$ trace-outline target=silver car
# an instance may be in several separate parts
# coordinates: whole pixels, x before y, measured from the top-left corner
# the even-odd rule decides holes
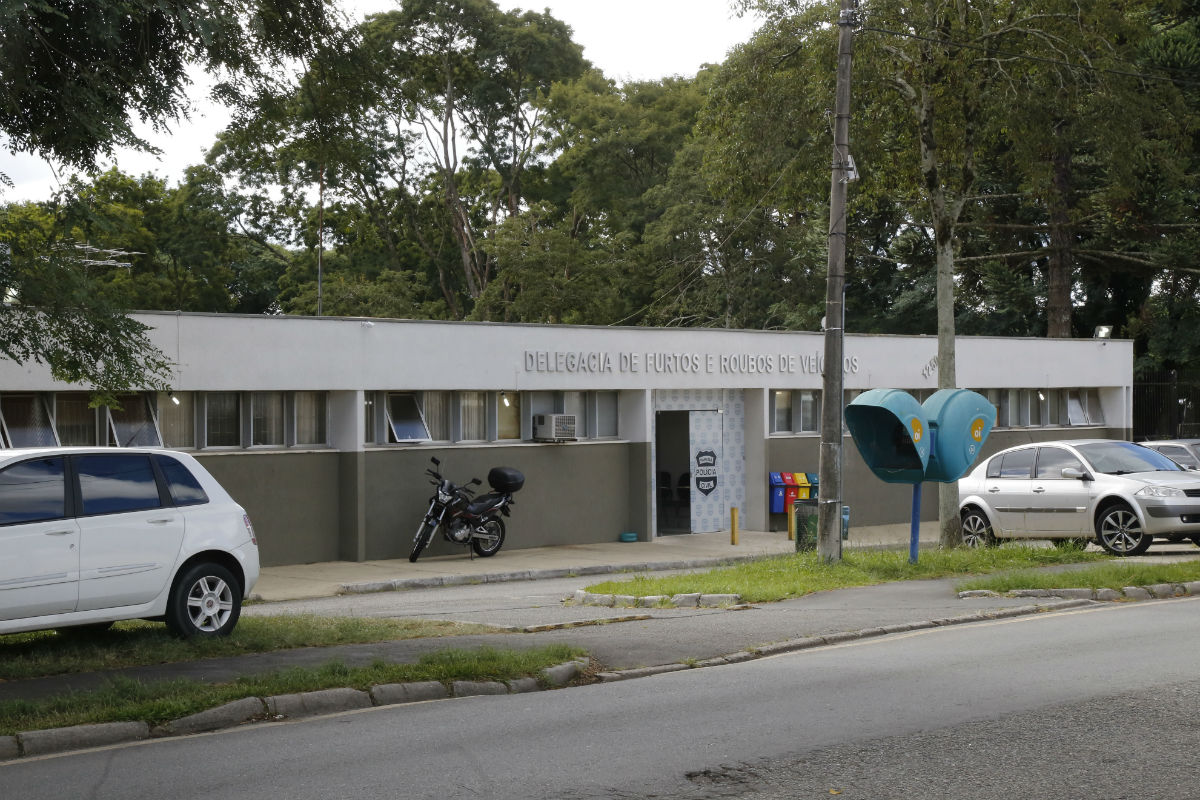
[[[1200,439],[1182,439],[1178,440],[1163,440],[1142,442],[1145,446],[1154,449],[1185,467],[1200,470]]]
[[[1184,469],[1174,461],[1143,445],[1114,440],[1071,440],[1022,445],[1005,450],[988,458],[958,483],[964,540],[969,546],[994,545],[998,539],[1021,538],[1083,540],[1095,539],[1108,552],[1123,556],[1143,553],[1155,538],[1171,541],[1190,539],[1200,546],[1200,473]]]

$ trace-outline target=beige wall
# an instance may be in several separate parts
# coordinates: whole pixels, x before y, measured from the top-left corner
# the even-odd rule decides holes
[[[615,540],[638,516],[638,503],[629,502],[637,461],[628,442],[557,445],[519,445],[510,447],[381,449],[366,451],[366,559],[405,558],[433,490],[424,472],[432,455],[440,458],[443,475],[460,484],[476,476],[485,482],[480,491],[487,491],[486,476],[490,467],[502,465],[517,468],[527,477],[524,488],[516,494],[511,517],[506,518],[506,549]],[[464,548],[447,543],[439,536],[427,551],[432,555],[466,552]]]
[[[261,563],[266,566],[334,560],[339,559],[338,540],[340,506],[339,497],[339,452],[254,452],[208,453],[200,451],[193,454],[248,513],[254,525],[259,544]]]

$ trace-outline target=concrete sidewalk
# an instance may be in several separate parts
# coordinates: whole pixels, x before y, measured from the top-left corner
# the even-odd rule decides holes
[[[796,551],[786,532],[740,531],[736,545],[731,544],[730,531],[664,536],[650,542],[616,542],[502,550],[492,558],[471,558],[468,550],[452,555],[424,557],[411,564],[407,558],[358,562],[337,561],[263,568],[251,597],[268,602],[324,597],[352,593],[610,573],[696,568]],[[911,532],[908,523],[851,528],[843,549],[857,549],[877,547],[907,548]],[[937,522],[922,522],[920,536],[922,545],[937,543]]]

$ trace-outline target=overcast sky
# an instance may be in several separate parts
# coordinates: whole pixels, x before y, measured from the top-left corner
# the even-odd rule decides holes
[[[737,18],[730,9],[730,0],[532,0],[528,4],[498,0],[501,8],[545,8],[572,27],[575,41],[583,47],[585,57],[616,81],[652,79],[673,75],[693,76],[703,63],[720,63],[732,47],[749,39],[757,24],[750,18]],[[191,98],[197,107],[190,120],[172,124],[172,135],[156,135],[147,126],[138,133],[163,150],[162,157],[124,151],[102,165],[105,169],[114,164],[127,174],[137,175],[152,172],[176,183],[186,166],[203,161],[203,153],[228,120],[224,111],[205,102],[205,89],[195,85]],[[17,184],[15,189],[0,188],[0,202],[48,199],[59,183],[53,170],[44,160],[0,150],[0,168]],[[396,7],[395,0],[341,0],[354,19]],[[60,172],[58,177],[65,180],[68,174]]]

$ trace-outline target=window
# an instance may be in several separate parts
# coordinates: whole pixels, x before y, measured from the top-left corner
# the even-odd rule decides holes
[[[251,397],[251,445],[256,446],[282,446],[284,442],[284,398],[282,392],[252,392]]]
[[[820,406],[820,393],[812,391],[803,391],[799,393],[800,399],[800,423],[799,430],[805,432],[815,432],[819,430],[821,413]]]
[[[162,434],[163,443],[168,447],[189,449],[195,447],[195,436],[194,395],[190,392],[176,392],[172,393],[158,393],[157,398],[158,419]]]
[[[788,390],[777,390],[772,392],[771,411],[771,418],[772,422],[771,431],[777,433],[787,433],[792,431],[792,413],[791,409],[792,399],[792,392]]]
[[[1045,393],[1040,390],[1026,390],[1027,398],[1028,413],[1027,424],[1031,427],[1039,427],[1043,425],[1043,411],[1045,403]]]
[[[1001,465],[999,478],[1029,479],[1031,476],[1036,448],[1026,448],[1005,454]]]
[[[500,392],[497,408],[497,440],[521,440],[521,397],[519,392],[511,391]]]
[[[481,441],[487,439],[486,426],[487,416],[486,393],[479,391],[464,391],[458,393],[460,430],[458,439],[465,441]]]
[[[97,437],[96,410],[89,406],[89,395],[85,393],[59,393],[54,396],[55,406],[55,424],[61,445],[69,446],[94,446],[98,444]]]
[[[209,499],[200,484],[191,472],[176,459],[163,455],[156,455],[154,458],[165,478],[172,500],[176,506],[193,505],[207,503]]]
[[[148,455],[119,454],[115,455],[88,455],[75,457],[75,465],[79,480],[82,514],[91,515],[124,512],[157,508],[161,505],[156,478]]]
[[[64,458],[56,457],[21,462],[0,471],[0,525],[63,519],[66,515],[66,490]]]
[[[576,419],[576,433],[579,438],[586,438],[589,430],[586,397],[586,393],[578,391],[570,391],[560,393],[558,413],[573,414]]]
[[[366,392],[364,395],[364,424],[363,439],[364,443],[374,443],[377,439],[375,431],[376,419],[375,415],[376,409],[374,392]]]
[[[1088,425],[1086,412],[1084,404],[1085,400],[1084,397],[1079,390],[1069,390],[1067,394],[1067,421],[1069,425]]]
[[[161,442],[148,399],[144,394],[120,395],[117,399],[121,407],[108,409],[109,444],[121,447],[140,446],[159,446]]]
[[[1066,468],[1084,469],[1083,464],[1072,454],[1063,448],[1049,447],[1039,448],[1036,473],[1035,477],[1039,479],[1062,479],[1062,470]]]
[[[205,443],[207,447],[237,447],[241,445],[241,428],[240,399],[237,392],[214,392],[205,394],[206,418],[206,438]]]
[[[8,394],[0,396],[0,419],[3,423],[6,436],[6,444],[11,447],[25,447],[54,446],[58,444],[47,407],[41,396],[31,394],[27,395],[15,395]]]
[[[617,391],[601,391],[596,393],[596,437],[617,437],[619,433],[619,397]]]
[[[301,391],[294,394],[296,431],[295,440],[296,445],[327,445],[327,401],[325,392]]]
[[[428,440],[430,437],[414,394],[410,393],[388,393],[386,407],[389,441],[398,442],[421,441]]]
[[[451,441],[452,393],[448,391],[427,391],[421,393],[421,408],[425,424],[427,428],[427,438],[437,441]]]
[[[1098,390],[1094,389],[1087,389],[1085,394],[1087,418],[1090,425],[1104,425],[1104,419],[1103,412],[1099,397]]]

